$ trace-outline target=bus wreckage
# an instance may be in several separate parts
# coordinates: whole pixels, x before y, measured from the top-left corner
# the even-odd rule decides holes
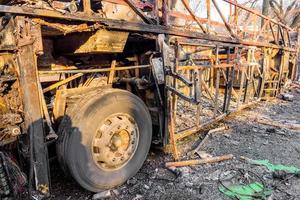
[[[205,0],[200,16],[192,9],[188,0],[141,1],[137,0],[62,1],[2,0],[0,7],[1,18],[0,41],[0,197],[18,197],[22,187],[27,184],[30,189],[29,194],[35,192],[46,197],[50,195],[50,182],[49,159],[57,158],[63,170],[74,178],[77,183],[88,191],[97,192],[119,186],[138,172],[147,156],[151,143],[169,148],[175,160],[180,159],[180,152],[177,145],[179,140],[196,133],[205,127],[224,118],[230,113],[240,110],[261,100],[276,97],[288,80],[294,80],[297,74],[298,42],[297,32],[289,27],[242,5],[233,0]],[[188,119],[184,118],[182,109],[178,109],[182,104],[187,105],[191,114]],[[188,120],[193,124],[182,128],[176,125],[176,120]]]

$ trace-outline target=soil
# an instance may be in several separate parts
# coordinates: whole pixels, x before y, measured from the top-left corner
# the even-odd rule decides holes
[[[266,187],[272,190],[272,194],[268,199],[284,200],[295,199],[300,199],[300,177],[296,175],[284,175],[284,177],[276,177],[266,167],[252,164],[240,158],[242,156],[252,159],[259,160],[267,159],[274,164],[281,164],[300,168],[300,132],[298,131],[261,124],[254,119],[268,118],[273,120],[282,124],[300,124],[300,94],[296,91],[287,91],[287,93],[294,95],[292,101],[286,101],[278,98],[271,101],[261,102],[236,114],[230,116],[223,121],[211,128],[217,128],[224,124],[231,128],[223,132],[216,134],[206,142],[202,150],[213,156],[218,156],[226,154],[233,154],[235,158],[231,160],[213,164],[176,168],[175,173],[164,167],[166,162],[173,161],[172,156],[154,148],[150,151],[149,155],[141,170],[132,178],[127,183],[112,191],[110,199],[130,200],[145,199],[157,200],[160,199],[191,199],[222,200],[231,199],[219,191],[220,183],[219,179],[222,174],[231,169],[241,169],[252,172],[264,183]],[[52,199],[92,199],[93,194],[84,190],[71,179],[65,177],[55,161],[51,166],[52,182]],[[193,149],[203,138],[207,132],[206,130],[184,141],[179,145],[191,147],[186,149]],[[182,159],[188,159],[188,157],[184,154]]]

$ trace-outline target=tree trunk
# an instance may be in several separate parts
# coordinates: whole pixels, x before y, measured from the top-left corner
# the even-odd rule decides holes
[[[270,0],[263,0],[262,14],[268,16],[269,15],[270,5]]]
[[[269,14],[270,6],[270,0],[263,0],[262,10],[262,14],[266,16],[270,15]],[[262,18],[261,27],[265,24],[264,23],[265,19],[264,21]]]

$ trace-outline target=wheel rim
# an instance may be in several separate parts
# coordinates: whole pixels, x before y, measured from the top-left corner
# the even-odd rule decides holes
[[[123,113],[118,113],[109,116],[100,124],[93,139],[92,149],[93,159],[99,168],[106,170],[117,170],[121,168],[128,163],[133,156],[138,146],[139,140],[139,132],[138,127],[135,121],[132,117],[127,114]]]

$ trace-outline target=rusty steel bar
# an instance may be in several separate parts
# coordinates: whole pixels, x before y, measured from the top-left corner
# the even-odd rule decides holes
[[[173,100],[174,102],[175,95],[172,95],[168,94],[169,96],[169,109],[168,116],[169,122],[168,120],[169,137],[170,143],[172,147],[171,147],[173,151],[173,155],[175,160],[179,160],[179,153],[177,147],[177,141],[175,133],[175,127],[174,110],[175,106]]]
[[[194,13],[189,6],[189,2],[188,4],[187,0],[181,0],[181,1],[192,17],[197,23],[201,29],[204,33],[207,33],[206,29],[205,29],[201,23],[195,15]]]
[[[38,83],[36,59],[34,43],[29,43],[32,35],[32,24],[24,17],[18,16],[16,19],[16,32],[18,43],[17,62],[19,73],[19,80],[24,109],[25,129],[24,131],[28,133],[30,142],[30,147],[32,150],[30,157],[32,159],[30,163],[32,166],[33,173],[35,177],[35,189],[44,195],[49,197],[50,183],[48,152],[45,142],[45,133],[42,110],[41,111],[42,105],[41,104]]]
[[[208,33],[211,25],[211,0],[206,0],[206,5],[207,13],[207,17],[208,31]]]
[[[261,29],[256,37],[256,39],[254,40],[258,41],[260,37],[263,33],[268,25],[269,25],[270,21],[269,20],[265,20],[263,25]]]
[[[219,95],[220,79],[220,72],[218,68],[216,71],[215,89],[215,98],[214,113],[214,117],[218,116],[217,115],[219,104]],[[218,64],[219,62],[219,46],[217,46],[216,49],[216,58],[215,63]]]
[[[186,130],[181,131],[176,133],[175,135],[175,139],[178,140],[180,140],[184,138],[194,134],[200,131],[201,130],[202,130],[206,127],[223,119],[226,117],[226,114],[222,114],[216,117],[211,120],[205,122],[200,125],[201,126],[196,127],[192,127]]]
[[[137,7],[136,7],[135,3],[131,0],[124,0],[129,6],[143,21],[148,24],[155,24],[152,20],[147,17],[142,10]]]
[[[197,147],[188,153],[188,154],[192,155],[196,154],[199,154],[199,151],[204,147],[206,143],[215,133],[227,130],[230,128],[227,126],[221,126],[223,127],[219,127],[214,129],[209,130],[207,134],[206,135],[197,146]]]
[[[162,0],[162,19],[163,25],[168,26],[169,24],[169,9],[168,0]]]
[[[63,14],[56,11],[47,10],[43,9],[32,9],[27,7],[26,9],[16,6],[8,6],[0,5],[0,13],[7,13],[23,15],[36,16],[51,18],[70,20],[79,21],[92,22],[96,22],[102,24],[106,26],[110,29],[117,30],[132,31],[143,32],[159,34],[167,34],[186,37],[203,39],[213,41],[223,42],[235,44],[243,44],[249,46],[267,47],[278,48],[293,52],[297,52],[295,49],[264,42],[259,42],[240,40],[228,37],[220,36],[216,36],[203,33],[185,30],[180,30],[182,29],[167,26],[155,25],[140,23],[132,22],[128,22],[120,20],[116,20],[108,19],[93,15],[87,16],[83,13],[76,13],[76,15],[68,14]]]
[[[285,28],[290,31],[294,30],[293,29],[280,22],[278,22],[275,20],[269,17],[262,14],[257,11],[246,7],[231,0],[222,0],[228,3],[236,6],[244,10],[246,10],[246,11],[256,15],[266,20],[270,20],[273,23],[281,26]]]
[[[112,84],[114,76],[115,76],[116,62],[116,60],[113,60],[111,64],[110,72],[109,75],[108,80],[108,84]]]
[[[52,74],[67,73],[71,73],[69,74],[76,73],[89,73],[104,72],[108,72],[112,71],[112,69],[110,68],[105,68],[103,69],[85,69],[79,70],[81,69],[75,70],[41,70],[40,69],[39,74]],[[114,71],[118,71],[134,69],[148,68],[152,66],[150,65],[141,65],[137,66],[117,67],[114,69],[113,69]]]
[[[51,85],[46,88],[45,88],[42,90],[44,94],[45,93],[48,92],[58,87],[67,83],[80,77],[84,75],[83,73],[80,73],[76,74],[65,79],[61,81]]]
[[[178,11],[173,10],[169,12],[169,16],[175,17],[187,20],[194,20],[194,17],[191,16],[180,12]],[[210,22],[210,24],[215,26],[224,27],[224,24],[220,22],[216,21],[213,21],[210,19],[203,18],[195,16],[196,19],[201,23],[205,23],[209,24]]]
[[[216,9],[223,21],[225,25],[225,26],[229,32],[232,37],[237,38],[239,37],[233,32],[233,31],[230,25],[226,20],[223,14],[224,13],[222,13],[220,8],[215,0],[212,0],[213,3]]]
[[[91,15],[93,11],[92,12],[91,5],[91,0],[82,0],[83,6],[83,10],[85,14],[90,15]]]
[[[272,35],[274,39],[276,45],[279,45],[278,39],[276,35],[275,36],[275,32],[273,27],[271,23],[269,23],[270,25],[270,29],[272,33]]]
[[[168,162],[164,165],[167,167],[179,167],[190,166],[194,165],[207,164],[219,162],[233,159],[235,157],[231,154],[227,154],[227,155],[220,156],[209,158],[194,160],[190,160],[175,162]]]

